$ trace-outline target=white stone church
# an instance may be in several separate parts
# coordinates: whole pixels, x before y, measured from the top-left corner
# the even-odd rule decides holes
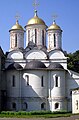
[[[15,25],[9,30],[10,34],[10,47],[9,51],[5,56],[1,48],[0,49],[0,101],[0,109],[3,110],[9,110],[20,111],[18,110],[31,111],[45,110],[52,111],[59,111],[61,110],[72,111],[72,90],[79,87],[79,74],[73,71],[67,69],[67,57],[66,57],[64,52],[62,49],[62,29],[57,25],[55,20],[51,26],[47,27],[46,23],[40,18],[38,17],[37,12],[35,9],[34,17],[29,20],[24,28],[19,24],[18,20],[17,20]],[[24,49],[24,35],[26,31],[26,46]],[[79,104],[77,104],[77,109],[79,112]],[[74,106],[76,106],[76,100],[74,102]],[[78,98],[77,102],[79,102]]]

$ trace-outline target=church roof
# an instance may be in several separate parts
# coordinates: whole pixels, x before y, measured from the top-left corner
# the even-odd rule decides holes
[[[49,27],[48,26],[48,30],[61,30],[60,26],[57,25],[55,21],[54,21],[52,25]]]
[[[33,60],[33,61],[28,62],[25,67],[25,69],[37,69],[38,67],[38,69],[42,68],[46,68],[46,66],[44,65],[45,64],[40,61]]]
[[[72,91],[79,90],[79,87],[75,88],[73,88]]]
[[[53,62],[55,63],[50,63],[50,66],[49,64],[48,69],[64,69],[62,65],[58,63]]]
[[[35,14],[34,17],[29,20],[26,26],[31,25],[45,25],[46,26],[45,22],[40,18],[39,18],[37,14],[37,10],[35,10]]]
[[[24,31],[23,27],[19,24],[18,20],[17,20],[15,25],[12,26],[11,30],[9,30],[9,32],[13,30],[23,30]]]
[[[13,69],[19,70],[23,69],[21,65],[17,63],[14,63],[10,64],[7,68],[7,70],[12,70],[10,69],[14,70]]]

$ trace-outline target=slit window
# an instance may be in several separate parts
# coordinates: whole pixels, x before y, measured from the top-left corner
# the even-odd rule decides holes
[[[12,87],[15,87],[15,75],[13,75],[12,78]]]
[[[55,76],[55,87],[58,87],[58,76]]]
[[[27,103],[25,101],[24,106],[25,111],[28,107]]]
[[[17,47],[17,34],[15,34],[15,47]]]
[[[44,76],[42,76],[41,79],[41,87],[44,87]]]
[[[30,30],[28,30],[28,41],[30,41]]]
[[[15,110],[16,110],[16,103],[12,103],[12,109]]]
[[[54,47],[56,47],[56,38],[55,34],[53,34],[54,42]]]
[[[29,76],[27,75],[25,76],[26,84],[28,87],[29,85]]]
[[[76,100],[76,108],[78,111],[78,100]]]
[[[37,29],[35,29],[35,44],[37,44]]]
[[[70,89],[70,97],[72,95],[72,91]]]
[[[42,44],[44,47],[44,30],[42,30]]]

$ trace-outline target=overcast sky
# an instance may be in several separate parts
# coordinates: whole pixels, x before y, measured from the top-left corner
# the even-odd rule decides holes
[[[52,16],[55,15],[59,16],[56,19],[56,23],[60,26],[63,31],[62,40],[62,46],[63,50],[67,51],[68,53],[72,52],[76,52],[74,51],[79,50],[79,0],[37,0],[39,4],[38,9],[37,7],[38,12],[38,16],[44,20],[47,26],[50,26],[52,24],[53,20]],[[9,31],[13,25],[14,25],[16,21],[15,17],[17,13],[20,15],[20,19],[19,22],[23,27],[27,24],[28,20],[34,16],[34,12],[33,1],[35,0],[0,0],[0,45],[5,53],[7,50],[8,52],[10,44],[9,41],[10,41],[9,37]]]

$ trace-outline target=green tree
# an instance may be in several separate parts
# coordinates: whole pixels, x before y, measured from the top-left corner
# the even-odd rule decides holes
[[[75,51],[77,52],[67,54],[68,60],[68,69],[72,70],[76,72],[79,72],[79,50]]]

